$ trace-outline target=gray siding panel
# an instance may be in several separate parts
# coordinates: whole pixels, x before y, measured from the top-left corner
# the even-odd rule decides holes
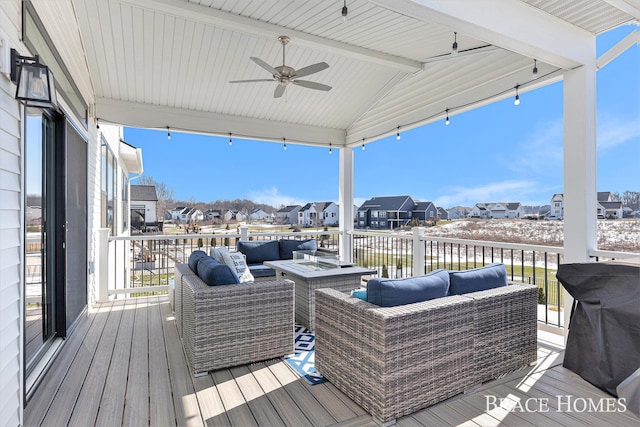
[[[23,219],[21,197],[21,172],[22,166],[20,133],[21,125],[19,104],[14,99],[15,87],[4,75],[0,75],[0,372],[0,409],[2,424],[15,426],[21,424],[21,396],[22,392],[21,357],[21,312],[22,240],[21,233]],[[0,2],[0,27],[10,43],[19,37],[20,11],[20,2],[16,0]]]

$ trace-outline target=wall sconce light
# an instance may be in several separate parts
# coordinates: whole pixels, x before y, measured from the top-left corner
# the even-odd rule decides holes
[[[42,108],[57,108],[57,103],[54,78],[52,73],[46,65],[40,63],[38,54],[34,57],[27,57],[19,55],[15,49],[11,49],[11,81],[16,82],[17,88],[15,98],[21,102],[26,106],[30,106]]]

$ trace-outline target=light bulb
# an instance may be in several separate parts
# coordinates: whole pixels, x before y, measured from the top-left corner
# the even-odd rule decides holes
[[[457,56],[458,52],[457,34],[457,32],[454,32],[454,42],[452,46],[452,52],[451,52],[453,56]]]

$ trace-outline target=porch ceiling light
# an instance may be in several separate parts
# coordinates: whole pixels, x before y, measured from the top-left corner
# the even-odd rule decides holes
[[[347,22],[348,16],[348,9],[346,4],[346,0],[344,0],[344,4],[341,13],[343,21],[343,22]]]
[[[11,49],[11,81],[16,82],[17,88],[15,98],[27,106],[43,108],[57,108],[57,103],[55,85],[55,80],[52,73],[46,65],[40,63],[38,54],[34,57],[28,57],[19,55],[15,49]]]
[[[538,74],[537,61],[538,60],[534,59],[534,66],[532,72],[532,77],[534,80],[538,78]]]
[[[452,50],[451,54],[455,57],[458,53],[457,33],[458,32],[454,32],[454,42],[452,46]]]
[[[516,106],[520,104],[519,91],[519,86],[521,85],[516,85],[515,88],[516,93],[514,101],[514,105],[516,105]]]

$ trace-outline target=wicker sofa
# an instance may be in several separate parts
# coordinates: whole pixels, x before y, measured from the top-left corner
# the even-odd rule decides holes
[[[208,371],[279,357],[293,352],[294,334],[294,283],[289,280],[268,280],[230,285],[208,286],[185,264],[175,264],[175,281],[174,302],[176,323],[192,373],[197,376]]]
[[[537,287],[510,283],[508,286],[461,295],[455,295],[394,307],[381,307],[332,289],[316,290],[316,327],[315,366],[318,371],[382,424],[392,424],[395,419],[436,403],[469,389],[473,386],[526,366],[537,358],[537,323],[536,319]]]

